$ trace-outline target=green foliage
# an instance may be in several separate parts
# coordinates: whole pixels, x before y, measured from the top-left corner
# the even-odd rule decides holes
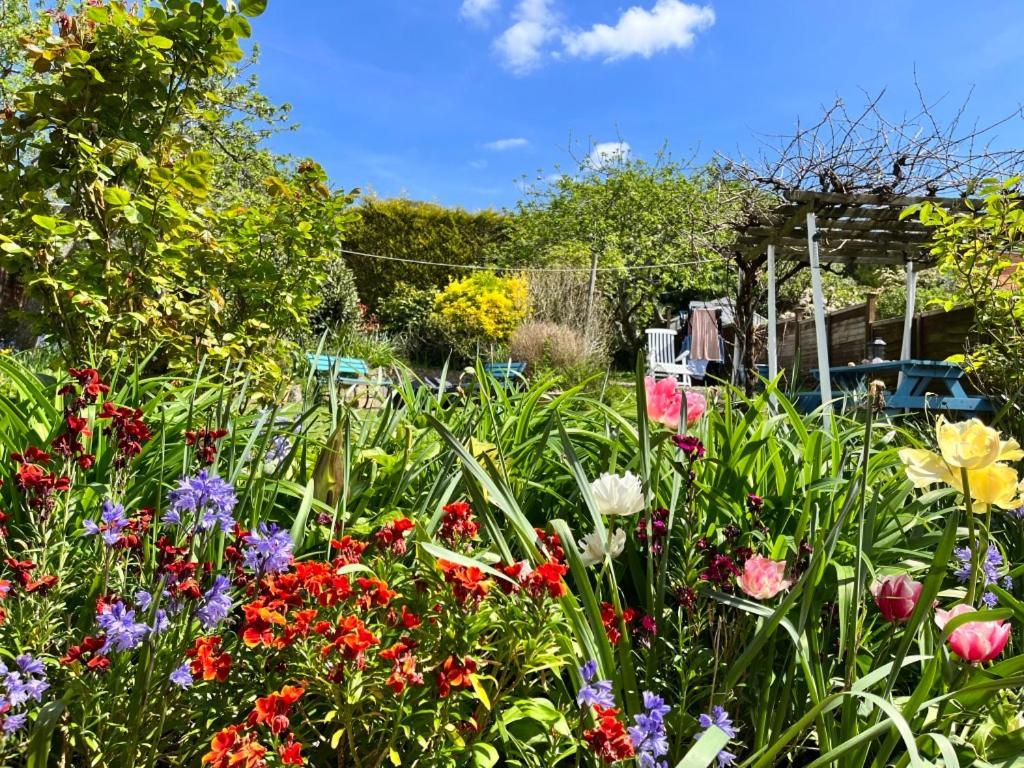
[[[526,318],[529,312],[528,284],[523,277],[504,277],[488,272],[476,272],[469,277],[453,281],[436,296],[430,322],[451,345],[454,349],[467,358],[472,358],[480,347],[506,344],[515,330]]]
[[[504,264],[589,267],[595,255],[602,270],[597,284],[608,305],[614,325],[616,350],[637,350],[643,346],[645,329],[658,318],[663,302],[678,303],[684,298],[714,298],[734,289],[726,264],[714,251],[730,238],[728,223],[736,211],[718,207],[720,179],[710,171],[691,174],[670,159],[661,155],[655,163],[628,159],[597,164],[585,159],[575,175],[562,175],[549,185],[530,189],[526,200],[518,205],[510,221],[508,240],[501,250]],[[642,265],[656,265],[650,269],[628,269]],[[681,262],[693,262],[683,266],[668,266]]]
[[[400,199],[385,200],[367,197],[358,208],[358,219],[346,234],[344,246],[348,250],[371,254],[440,263],[485,263],[492,248],[504,238],[506,219],[504,215],[488,210],[472,213],[462,209]],[[386,314],[385,306],[399,291],[399,284],[410,285],[419,290],[444,288],[452,276],[451,268],[389,261],[348,254],[346,258],[355,275],[360,296],[374,314]]]
[[[355,325],[360,318],[359,298],[355,284],[354,276],[343,258],[335,257],[326,264],[326,273],[320,286],[320,302],[313,310],[311,324],[313,332],[318,335],[324,332],[339,333]]]
[[[1020,372],[1024,351],[1024,303],[1020,299],[1024,284],[1021,262],[1024,246],[1024,210],[1020,195],[1021,176],[1002,181],[989,180],[980,189],[980,202],[969,202],[964,209],[950,211],[928,202],[907,210],[903,215],[918,215],[923,223],[935,229],[932,252],[938,259],[938,271],[945,279],[947,287],[940,302],[947,310],[958,305],[974,306],[976,316],[975,332],[967,358],[978,377],[983,390],[1010,404],[1016,420],[1020,421],[1024,412],[1017,403],[1024,388]]]
[[[23,42],[33,72],[44,74],[18,93],[13,114],[0,125],[0,240],[4,261],[46,310],[33,320],[59,341],[70,359],[91,348],[112,360],[162,345],[152,364],[182,371],[204,356],[272,367],[303,329],[317,299],[313,292],[329,256],[336,252],[351,196],[329,190],[322,170],[313,163],[301,163],[295,171],[269,177],[259,198],[214,200],[212,186],[224,159],[188,138],[198,125],[214,123],[231,109],[209,110],[211,100],[221,99],[209,85],[231,75],[242,54],[240,43],[251,31],[247,19],[213,1],[166,0],[130,14],[119,2],[88,6],[61,25],[63,37],[52,37],[47,30]]]

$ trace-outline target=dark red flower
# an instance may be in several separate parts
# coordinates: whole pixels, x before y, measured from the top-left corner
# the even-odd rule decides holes
[[[406,533],[415,527],[414,522],[403,516],[390,521],[380,528],[374,535],[375,542],[380,549],[390,549],[394,554],[401,555],[405,554],[407,550]]]
[[[482,570],[474,566],[462,566],[440,559],[437,564],[443,575],[445,582],[451,585],[453,594],[460,605],[465,606],[469,605],[476,606],[486,597],[490,587],[490,583]]]
[[[449,656],[443,663],[436,676],[439,695],[444,698],[450,695],[452,689],[467,688],[472,687],[471,676],[476,673],[477,666],[475,660],[470,657],[460,659],[454,656]]]
[[[590,748],[604,763],[609,764],[628,759],[634,755],[634,747],[625,726],[619,719],[619,710],[595,705],[594,710],[597,726],[584,732],[584,738]]]
[[[441,520],[441,528],[438,535],[449,547],[453,547],[464,541],[476,538],[479,530],[479,524],[474,518],[472,509],[468,503],[460,501],[449,504],[443,508],[444,515]]]

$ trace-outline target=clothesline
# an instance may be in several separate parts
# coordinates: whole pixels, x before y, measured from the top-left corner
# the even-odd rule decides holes
[[[340,249],[343,254],[395,262],[456,269],[489,271],[497,269],[518,272],[555,273],[590,273],[593,269],[589,267],[543,267],[505,266],[494,264],[457,264],[374,254],[345,249]],[[615,267],[597,267],[596,272],[609,272],[660,269],[721,263],[733,269],[732,262],[722,256],[687,261],[658,264],[635,265]]]

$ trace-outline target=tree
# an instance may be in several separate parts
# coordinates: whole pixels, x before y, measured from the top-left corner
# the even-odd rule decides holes
[[[240,176],[240,164],[227,165],[232,147],[255,147],[257,140],[246,122],[231,118],[224,94],[240,94],[228,84],[243,53],[238,42],[251,34],[248,19],[213,0],[161,0],[131,13],[119,2],[88,2],[80,13],[59,19],[59,36],[44,27],[23,42],[30,71],[40,75],[19,91],[0,127],[0,249],[3,259],[47,310],[34,319],[59,341],[71,360],[94,350],[110,360],[127,353],[146,353],[159,344],[156,364],[183,369],[205,355],[253,364],[278,357],[304,329],[326,261],[336,254],[352,194],[331,190],[315,162],[289,168],[270,160],[256,167],[262,174],[217,194],[212,182]],[[264,3],[246,1],[241,8],[258,13]]]
[[[501,250],[504,266],[540,266],[579,267],[584,276],[594,263],[598,267],[596,287],[609,307],[615,332],[615,348],[633,355],[644,345],[646,327],[661,317],[663,301],[678,303],[685,298],[716,298],[731,289],[728,265],[715,251],[731,239],[732,210],[711,205],[722,181],[707,169],[691,173],[662,153],[653,163],[620,155],[597,162],[588,158],[579,163],[576,174],[558,176],[554,181],[527,189],[527,198],[517,206],[510,222],[508,240]]]

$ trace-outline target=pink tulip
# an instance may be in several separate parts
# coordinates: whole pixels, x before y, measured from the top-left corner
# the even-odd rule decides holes
[[[964,660],[973,663],[982,663],[992,661],[1001,653],[1008,641],[1011,633],[1011,626],[1002,620],[968,622],[959,626],[949,635],[948,640],[951,650]],[[958,604],[948,611],[936,609],[935,623],[943,630],[947,623],[956,617],[975,610],[972,606],[965,604]]]
[[[658,381],[651,377],[646,377],[645,382],[647,414],[650,419],[671,429],[678,429],[682,410],[683,396],[677,389],[676,379],[669,377]],[[687,425],[691,425],[705,413],[707,405],[704,396],[698,393],[687,391],[686,396],[686,413]]]
[[[887,576],[876,582],[871,587],[871,592],[884,619],[889,622],[898,623],[907,621],[912,614],[922,591],[923,584],[913,580],[906,574],[901,574],[897,576]]]
[[[746,594],[756,599],[769,599],[775,596],[792,585],[792,580],[784,578],[786,565],[784,561],[775,561],[758,555],[754,555],[745,561],[743,573],[737,578],[737,583]]]

